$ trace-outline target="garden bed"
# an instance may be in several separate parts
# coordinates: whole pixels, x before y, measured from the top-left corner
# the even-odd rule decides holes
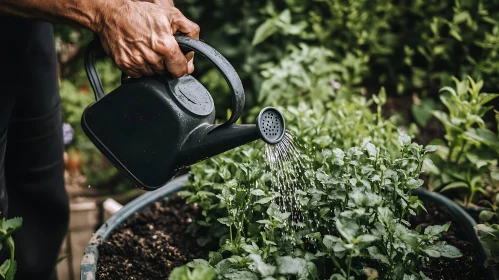
[[[194,259],[207,257],[207,250],[198,246],[195,237],[185,232],[189,224],[200,211],[192,205],[186,205],[182,199],[175,195],[170,198],[154,203],[145,209],[134,214],[113,232],[108,239],[99,246],[99,257],[96,276],[99,280],[116,279],[131,279],[136,276],[142,279],[166,279],[173,269]],[[462,229],[463,227],[454,220],[448,231],[443,234],[443,240],[456,247],[463,253],[463,257],[456,259],[439,258],[432,261],[430,266],[423,269],[424,274],[433,279],[472,279],[476,280],[487,279],[478,252],[482,248],[477,248]],[[423,198],[423,201],[428,213],[421,211],[413,220],[413,225],[421,224],[423,229],[430,225],[442,225],[453,219],[451,213],[443,206]]]

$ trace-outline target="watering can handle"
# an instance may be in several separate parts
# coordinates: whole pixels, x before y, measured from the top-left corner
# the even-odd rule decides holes
[[[202,55],[210,61],[215,66],[225,79],[229,86],[232,94],[232,114],[230,117],[222,126],[230,125],[236,122],[241,115],[245,104],[245,95],[242,83],[237,73],[231,64],[215,49],[202,41],[183,36],[175,36],[176,40],[184,53],[187,53],[186,48]],[[95,95],[96,100],[100,100],[105,95],[103,86],[99,77],[95,62],[97,53],[96,50],[103,51],[99,38],[95,38],[88,45],[85,52],[85,67],[87,75]]]

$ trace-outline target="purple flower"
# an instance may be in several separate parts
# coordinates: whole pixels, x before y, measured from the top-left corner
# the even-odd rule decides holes
[[[341,88],[341,84],[333,79],[330,80],[331,85],[334,89],[338,89],[337,90]]]
[[[66,145],[72,142],[74,134],[74,130],[70,124],[64,123],[63,124],[63,134],[64,144]]]

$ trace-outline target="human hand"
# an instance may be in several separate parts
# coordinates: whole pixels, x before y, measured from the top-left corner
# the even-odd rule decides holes
[[[186,74],[191,74],[194,70],[193,51],[185,56],[181,51],[174,37],[177,32],[192,38],[199,39],[199,26],[186,18],[173,4],[172,0],[144,0],[142,1],[125,1],[111,13],[105,13],[96,31],[107,54],[112,57],[118,67],[128,75],[135,78],[157,74],[163,74],[167,71],[175,77],[180,77]]]

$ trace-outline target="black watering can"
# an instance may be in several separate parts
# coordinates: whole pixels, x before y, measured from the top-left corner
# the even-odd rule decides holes
[[[245,96],[241,80],[230,63],[212,47],[201,41],[183,36],[175,36],[176,40],[184,52],[193,51],[206,57],[221,73],[229,85],[232,93],[232,114],[226,123],[215,125],[215,107],[211,95],[200,82],[190,75],[179,78],[173,78],[168,75],[145,77],[135,79],[122,76],[121,85],[106,95],[95,65],[96,53],[103,50],[97,38],[88,45],[85,55],[85,68],[97,101],[89,105],[83,112],[81,123],[84,131],[97,148],[122,172],[126,174],[138,187],[148,190],[153,190],[163,186],[181,169],[223,152],[256,140],[260,138],[271,145],[280,142],[285,132],[285,120],[279,111],[271,107],[264,108],[257,117],[256,125],[234,125],[241,115],[245,102]]]

